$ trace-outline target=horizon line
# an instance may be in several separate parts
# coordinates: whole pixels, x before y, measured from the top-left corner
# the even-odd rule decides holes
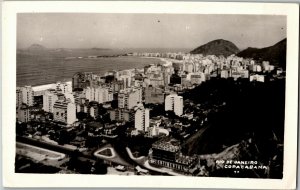
[[[265,48],[270,47],[288,38],[286,37],[276,42],[271,45],[262,47],[252,47],[254,46],[240,47],[238,46],[234,43],[229,40],[219,38],[219,39],[212,40],[196,47],[118,47],[120,48],[116,47],[111,48],[107,47],[48,47],[39,43],[33,43],[30,45],[26,47],[18,47],[15,49],[19,50],[22,50],[27,49],[34,45],[38,45],[42,46],[47,49],[98,49],[109,50],[113,50],[132,49],[190,49],[192,50],[204,45],[210,42],[217,40],[225,40],[230,42],[237,46],[239,50],[244,50],[248,48]]]

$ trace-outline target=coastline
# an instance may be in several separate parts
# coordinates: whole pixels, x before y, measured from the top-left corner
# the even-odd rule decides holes
[[[16,76],[18,80],[16,86],[18,87],[27,86],[31,86],[37,88],[47,85],[51,85],[59,81],[64,82],[70,82],[74,74],[78,72],[93,72],[95,74],[99,74],[101,75],[108,71],[113,70],[118,70],[118,71],[137,68],[142,68],[147,65],[152,64],[156,64],[158,60],[160,62],[166,62],[161,59],[158,59],[154,57],[149,57],[149,58],[137,56],[129,56],[125,57],[100,58],[96,59],[87,59],[73,60],[58,62],[53,63],[46,59],[41,62],[45,67],[35,71],[36,75],[28,75],[22,74],[17,72]],[[18,64],[22,65],[22,67],[26,67],[23,64],[27,65],[25,70],[33,70],[37,69],[37,65],[31,60],[24,60],[17,63],[17,69],[18,71]],[[86,65],[86,69],[83,71],[82,69]],[[103,60],[110,60],[108,62]],[[72,72],[68,70],[71,68]],[[37,80],[39,82],[37,85]]]
[[[162,62],[164,62],[163,66],[164,64],[164,66],[168,66],[173,63],[171,62],[173,61],[180,61],[178,60],[168,58],[156,57],[141,56],[132,56],[135,57],[143,58],[150,59],[157,59],[161,61]]]
[[[48,89],[55,88],[55,86],[57,82],[61,82],[62,81],[58,81],[55,83],[51,83],[39,85],[29,85],[27,86],[32,86],[34,92],[35,91],[40,91]],[[173,63],[170,61],[173,60],[173,59],[157,57],[145,57],[135,56],[131,56],[134,57],[139,58],[154,59],[161,60],[159,61],[164,62],[163,66],[168,66]],[[72,85],[72,80],[67,80],[69,81],[65,81],[63,82],[71,85]],[[123,70],[119,70],[117,71],[121,71]],[[22,86],[17,86],[20,87]],[[176,61],[178,61],[177,59]]]
[[[52,83],[48,84],[40,85],[32,86],[33,91],[41,91],[49,89],[55,88],[56,83]],[[66,81],[65,83],[69,84],[67,85],[72,85],[72,81]],[[59,82],[61,81],[56,81]]]

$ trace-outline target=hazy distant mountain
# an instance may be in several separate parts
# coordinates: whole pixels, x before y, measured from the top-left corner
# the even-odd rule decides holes
[[[71,49],[61,48],[58,48],[50,50],[53,52],[62,52],[60,53],[66,52],[70,52],[73,50]]]
[[[42,51],[59,52],[69,52],[74,50],[87,51],[93,50],[94,51],[101,51],[110,50],[112,49],[104,48],[96,48],[98,47],[90,48],[74,48],[76,49],[68,48],[46,48],[45,46],[38,44],[33,44],[27,48],[21,50],[30,51]]]
[[[250,47],[238,53],[237,55],[241,57],[248,58],[252,58],[256,60],[263,60],[272,62],[270,63],[285,68],[286,64],[286,38],[272,46],[259,49],[260,48],[254,48]]]
[[[99,50],[97,51],[101,50],[99,51],[108,50],[112,50],[108,48],[99,48],[95,47],[90,49],[95,50]]]
[[[43,46],[39,44],[33,44],[26,49],[29,51],[43,51],[47,49],[48,48],[46,48]]]
[[[218,55],[216,56],[222,55],[226,57],[230,55],[238,53],[239,51],[238,47],[233,43],[229,41],[221,39],[216,39],[218,40],[214,40],[203,45],[198,47],[190,52],[191,54],[195,54],[212,55]]]

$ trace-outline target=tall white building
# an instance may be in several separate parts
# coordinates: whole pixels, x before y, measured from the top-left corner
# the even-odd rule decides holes
[[[34,96],[33,92],[34,94],[33,90],[31,86],[25,86],[21,88],[22,94],[22,103],[24,103],[29,106],[33,106],[33,100],[34,102],[33,98]]]
[[[123,75],[119,77],[119,80],[123,81],[124,83],[125,88],[127,88],[131,87],[131,80],[132,80],[130,75]]]
[[[118,95],[118,107],[120,108],[131,109],[136,106],[140,103],[142,102],[142,89],[140,88],[135,88],[131,89],[132,88],[124,90],[123,91],[122,89]]]
[[[57,100],[54,105],[53,108],[53,115],[54,121],[57,121],[65,123],[69,125],[74,123],[76,120],[76,111],[75,104],[74,104],[67,100]]]
[[[113,100],[113,93],[109,90],[110,89],[106,87],[104,88],[98,88],[98,91],[96,91],[96,95],[95,100],[96,101],[100,103],[102,103],[109,102]],[[97,95],[98,93],[99,97],[97,99]]]
[[[95,99],[95,88],[87,87],[85,90],[85,98],[89,100],[90,101],[94,101]]]
[[[181,96],[176,95],[178,94],[171,94],[167,96],[166,95],[165,102],[165,111],[173,111],[176,115],[181,116],[183,113],[183,97]]]
[[[20,108],[22,104],[22,93],[21,88],[17,87],[16,90],[16,108]]]
[[[53,113],[53,106],[54,104],[58,99],[57,93],[54,91],[46,91],[44,95],[43,96],[43,109],[44,111]]]
[[[85,97],[90,101],[95,101],[99,103],[103,103],[108,102],[113,100],[113,95],[109,88],[103,87],[98,87],[94,88],[88,87],[85,90]]]
[[[90,101],[95,101],[101,104],[107,102],[109,102],[113,100],[113,93],[108,89],[110,88],[103,87],[99,87],[93,88],[87,87],[85,90],[85,98],[89,100]]]
[[[135,114],[135,129],[139,131],[148,131],[150,121],[149,123],[149,109],[145,109],[143,105],[143,104],[139,103],[141,104],[139,104],[134,108]]]

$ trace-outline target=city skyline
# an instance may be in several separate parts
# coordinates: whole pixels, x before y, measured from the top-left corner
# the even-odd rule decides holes
[[[286,38],[286,16],[262,15],[220,15],[156,14],[113,14],[69,13],[23,13],[18,15],[17,28],[17,48],[26,48],[33,44],[39,44],[49,48],[108,48],[112,49],[125,48],[181,48],[192,49],[216,39],[224,39],[232,42],[237,45],[240,50],[250,47],[255,47],[259,48],[271,46],[285,38]],[[90,30],[82,30],[83,27]],[[273,35],[265,35],[270,32]]]
[[[46,173],[66,173],[124,175],[158,175],[212,177],[230,177],[267,178],[282,179],[282,150],[269,152],[265,150],[261,157],[255,157],[270,141],[278,145],[283,144],[284,106],[285,70],[274,62],[246,59],[233,55],[227,57],[211,55],[172,53],[133,53],[114,58],[119,59],[131,57],[138,59],[147,58],[162,60],[163,64],[150,64],[139,69],[134,68],[116,71],[108,71],[102,74],[96,74],[92,72],[75,72],[71,81],[33,87],[29,86],[18,87],[16,91],[16,125],[17,143],[15,172],[20,173],[27,171],[34,173],[39,172],[31,162],[39,158],[37,163],[43,165]],[[76,57],[71,59],[88,60],[109,59],[108,57]],[[48,147],[29,141],[30,138],[42,140]],[[244,123],[252,113],[254,109],[257,114],[254,120]],[[272,162],[265,161],[263,157],[274,158]],[[244,131],[239,131],[242,122]],[[276,119],[268,120],[273,115]],[[206,164],[213,159],[213,164]],[[52,158],[43,157],[49,154]],[[26,139],[25,143],[19,139]],[[83,156],[89,160],[82,160]],[[237,162],[230,163],[230,159]],[[227,160],[225,164],[220,161]],[[247,162],[243,160],[256,160]],[[271,149],[270,144],[267,149]]]

